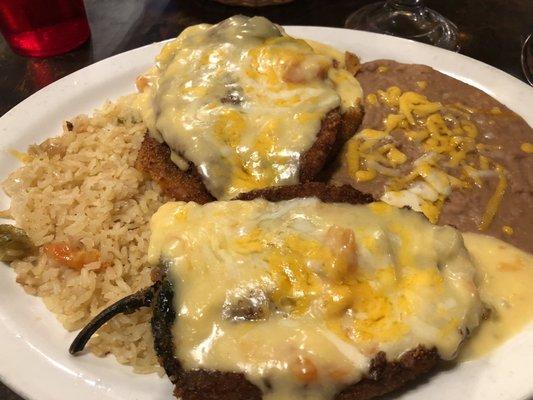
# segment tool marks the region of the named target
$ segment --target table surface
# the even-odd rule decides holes
[[[78,49],[67,54],[44,59],[26,58],[14,54],[0,36],[0,116],[18,103],[45,86],[60,78],[97,61],[122,52],[154,42],[174,37],[187,26],[202,22],[214,23],[235,14],[263,15],[280,24],[293,25],[310,25],[342,27],[346,18],[351,12],[373,1],[367,0],[297,0],[287,5],[253,9],[226,6],[207,0],[85,0],[92,33],[91,40]],[[427,5],[448,17],[457,24],[460,30],[461,53],[490,64],[524,81],[520,66],[520,50],[522,42],[533,27],[533,0],[427,0]],[[0,383],[0,400],[21,400],[19,396]]]

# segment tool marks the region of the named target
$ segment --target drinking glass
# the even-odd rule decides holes
[[[73,49],[84,43],[91,36],[84,6],[83,0],[0,0],[0,31],[13,50],[21,55],[39,57],[45,57],[64,53]]]
[[[458,29],[451,21],[435,11],[426,7],[423,0],[388,0],[384,2],[373,3],[359,9],[349,16],[344,25],[348,28],[357,29],[381,33],[402,37],[456,51],[458,50]]]

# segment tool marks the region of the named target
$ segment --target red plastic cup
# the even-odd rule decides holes
[[[67,52],[83,44],[90,37],[90,31],[84,6],[83,0],[0,0],[0,30],[12,49],[21,55],[37,57],[46,57]]]

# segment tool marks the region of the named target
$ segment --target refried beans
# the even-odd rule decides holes
[[[439,72],[427,66],[404,64],[388,60],[379,60],[363,64],[357,78],[363,87],[365,115],[358,133],[345,146],[337,169],[331,177],[334,184],[350,184],[356,188],[397,206],[409,206],[424,213],[433,223],[453,225],[461,231],[480,232],[497,237],[529,252],[533,252],[531,203],[533,205],[533,129],[518,115],[482,91]]]

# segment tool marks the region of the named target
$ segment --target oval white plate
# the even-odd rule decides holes
[[[173,389],[167,379],[151,375],[136,375],[127,367],[121,366],[111,357],[103,359],[88,355],[77,357],[70,357],[67,350],[74,335],[65,331],[38,298],[27,295],[15,281],[15,275],[9,267],[0,266],[0,379],[22,395],[33,400],[93,399],[110,400],[169,400]],[[0,119],[0,179],[4,177],[19,164],[6,152],[13,147],[24,151],[28,145],[58,134],[63,120],[81,113],[89,113],[105,101],[133,91],[135,77],[151,65],[162,44],[157,43],[127,52],[102,61],[74,73],[48,86],[19,104]],[[387,57],[402,62],[426,64],[483,90],[503,103],[533,124],[533,89],[502,71],[461,55],[418,43],[383,35],[339,29],[314,27],[288,27],[287,31],[292,35],[322,41],[340,49],[354,51],[365,61]],[[531,364],[533,357],[533,324],[488,357],[439,372],[399,397],[404,400],[426,399],[515,400],[526,399],[533,395]],[[2,195],[0,206],[7,207],[8,199]]]

